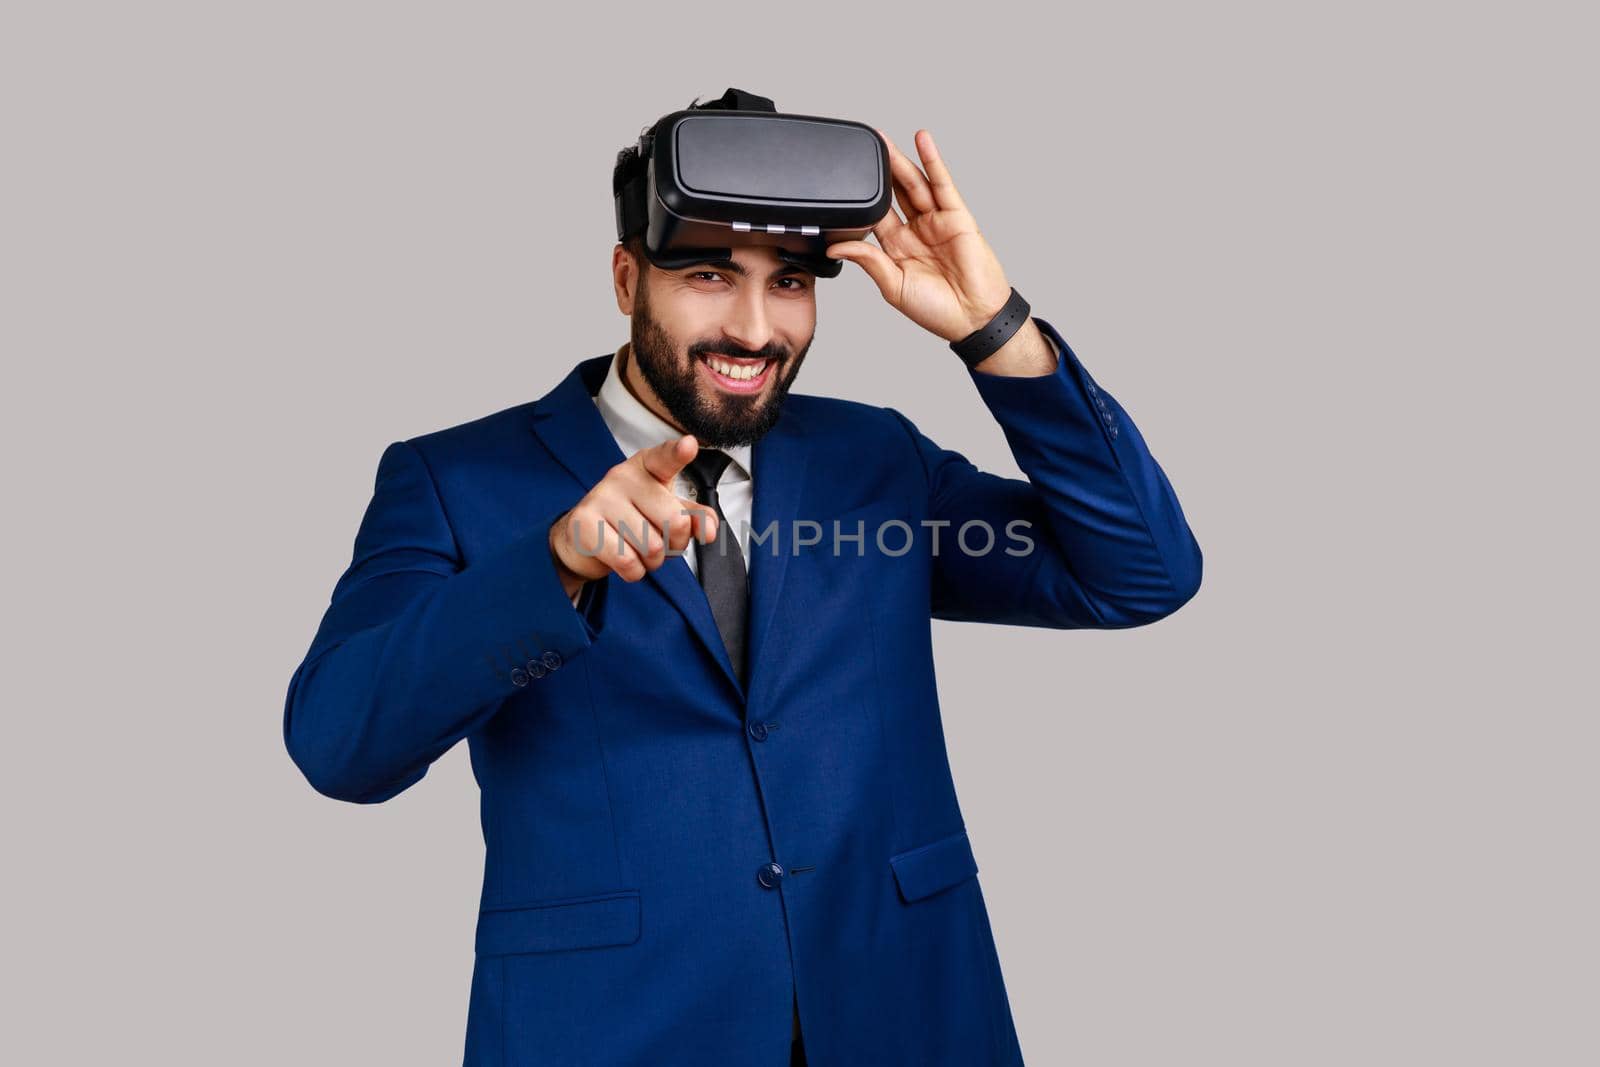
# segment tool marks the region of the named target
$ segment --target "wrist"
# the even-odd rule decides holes
[[[948,343],[955,344],[991,325],[999,314],[1004,311],[1010,302],[1014,288],[1008,291],[999,303],[977,310],[975,318],[969,319],[965,329],[956,337],[947,339]]]
[[[1020,377],[1039,377],[1054,373],[1060,365],[1060,356],[1054,345],[1030,316],[1027,322],[1012,335],[1000,348],[969,366],[977,373],[993,376]]]
[[[1022,328],[1030,323],[1030,308],[1028,303],[1012,286],[1006,303],[977,328],[961,338],[949,342],[949,346],[969,368],[975,368],[1009,343]]]

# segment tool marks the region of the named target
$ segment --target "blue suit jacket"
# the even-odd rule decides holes
[[[684,559],[670,558],[638,583],[610,575],[576,609],[561,587],[547,543],[549,525],[624,458],[592,402],[612,355],[586,359],[541,399],[387,447],[347,568],[287,694],[283,733],[291,757],[318,792],[350,802],[380,803],[416,783],[439,756],[466,737],[480,793],[486,860],[464,1051],[468,1065],[786,1065],[794,995],[811,1063],[979,1067],[1022,1062],[975,862],[946,757],[931,647],[931,618],[1059,628],[1137,627],[1173,612],[1198,590],[1202,557],[1170,485],[1121,405],[1095,383],[1053,327],[1036,319],[1063,355],[1055,373],[1026,379],[968,371],[980,398],[1000,424],[1026,480],[997,477],[927,438],[895,408],[791,393],[774,428],[754,445],[754,533],[777,532],[752,550],[749,691],[738,685],[703,592]],[[980,526],[958,547],[956,531],[970,519],[986,520],[997,541],[986,555]],[[1031,553],[1006,526],[1027,519]],[[832,552],[834,519],[844,534],[865,533]],[[937,554],[926,521],[944,520]]]

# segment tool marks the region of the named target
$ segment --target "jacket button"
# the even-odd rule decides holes
[[[536,659],[529,661],[526,668],[530,677],[536,679],[541,678],[547,673],[547,669],[542,662]]]
[[[749,723],[748,730],[752,738],[759,742],[767,739],[768,735],[768,729],[766,723],[759,721]]]
[[[765,888],[775,888],[781,880],[784,874],[783,868],[775,861],[762,866],[757,873],[758,882]]]
[[[529,675],[519,667],[511,670],[510,677],[512,682],[519,687],[526,686],[529,682]]]
[[[544,666],[550,670],[554,670],[558,668],[562,665],[562,657],[554,650],[544,651],[540,659]]]

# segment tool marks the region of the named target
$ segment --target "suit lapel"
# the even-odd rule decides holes
[[[675,606],[735,691],[747,700],[765,676],[762,652],[772,626],[790,548],[792,520],[797,511],[806,471],[804,441],[791,395],[775,427],[751,448],[754,483],[752,529],[759,532],[775,521],[774,536],[765,543],[751,546],[749,635],[749,692],[741,689],[702,588],[683,556],[667,559],[646,578]],[[615,353],[584,360],[558,385],[533,405],[533,433],[586,492],[600,481],[609,469],[626,459],[593,401]]]
[[[752,534],[767,536],[766,542],[751,544],[750,577],[751,597],[748,634],[749,682],[748,702],[753,702],[774,670],[778,648],[773,639],[784,580],[793,551],[793,526],[806,486],[809,452],[798,398],[791,393],[775,426],[752,446],[754,490]]]

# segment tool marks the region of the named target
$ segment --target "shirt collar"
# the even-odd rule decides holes
[[[624,342],[614,353],[606,376],[593,399],[624,455],[630,457],[636,452],[682,436],[681,432],[650,409],[629,390],[620,371],[622,359],[631,342]],[[741,480],[751,477],[751,445],[744,444],[723,449],[733,461],[724,473],[726,480]]]

